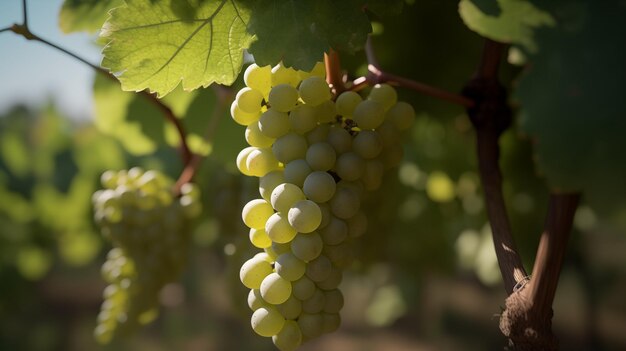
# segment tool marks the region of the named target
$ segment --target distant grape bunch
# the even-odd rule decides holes
[[[106,171],[101,178],[103,189],[94,193],[93,198],[95,220],[101,230],[102,235],[111,241],[114,247],[108,254],[106,262],[102,265],[102,276],[108,284],[103,293],[104,301],[97,319],[97,326],[94,332],[96,338],[100,343],[107,344],[115,335],[128,333],[134,330],[137,326],[149,323],[158,316],[158,293],[164,285],[176,280],[186,261],[189,237],[186,222],[201,212],[198,186],[188,183],[181,187],[181,197],[176,197],[172,192],[173,182],[157,171],[144,171],[138,168],[133,168],[127,171]]]
[[[338,287],[342,280],[342,271],[353,262],[352,240],[364,234],[367,227],[367,218],[360,208],[361,200],[367,192],[380,188],[385,170],[398,165],[402,158],[401,134],[413,124],[415,113],[411,105],[397,101],[397,94],[391,86],[384,84],[374,86],[365,101],[357,92],[348,91],[341,94],[334,100],[325,76],[324,64],[318,63],[311,72],[297,71],[282,65],[260,67],[253,63],[245,70],[244,79],[247,86],[240,90],[231,106],[231,114],[236,123],[246,126],[245,138],[250,146],[240,152],[236,161],[241,174],[260,178],[259,187],[261,198],[250,201],[242,210],[243,221],[250,228],[249,237],[252,244],[263,251],[244,263],[240,271],[240,280],[249,289],[248,304],[253,311],[251,322],[253,330],[262,336],[271,338],[280,351],[296,350],[305,341],[339,329],[341,319],[339,314],[345,300]]]

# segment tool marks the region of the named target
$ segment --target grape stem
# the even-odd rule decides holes
[[[327,82],[330,86],[333,93],[335,97],[337,96],[346,90],[344,76],[341,70],[340,60],[338,53],[334,50],[330,48],[329,52],[324,54],[324,59],[325,67],[327,74],[326,78]]]
[[[10,31],[23,37],[28,40],[37,41],[55,49],[85,64],[104,76],[114,81],[119,82],[115,76],[105,69],[92,63],[72,52],[33,33],[28,26],[27,5],[26,0],[23,0],[23,24],[16,23],[9,27],[0,29],[0,33],[6,31]],[[186,139],[187,134],[179,119],[170,107],[166,105],[153,94],[145,90],[136,93],[141,95],[154,105],[161,111],[168,122],[172,123],[179,135],[180,141],[180,150],[183,166],[187,166],[190,162],[193,156]]]
[[[419,92],[423,94],[460,105],[469,108],[474,106],[474,101],[462,95],[456,94],[416,81],[397,75],[384,71],[381,67],[375,55],[372,43],[371,37],[368,37],[365,48],[368,64],[368,74],[354,80],[349,90],[358,91],[363,89],[368,86],[384,83],[409,89]]]

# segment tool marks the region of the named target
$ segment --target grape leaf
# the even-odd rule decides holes
[[[363,10],[363,1],[357,0],[344,0],[340,1],[326,0],[258,0],[250,20],[249,30],[256,35],[257,39],[250,47],[250,51],[259,65],[273,65],[282,60],[285,65],[303,70],[311,70],[315,63],[323,59],[323,54],[331,48],[352,53],[362,48],[371,30],[371,25],[367,16]]]
[[[64,33],[69,33],[83,31],[93,33],[100,29],[107,18],[109,10],[123,4],[123,0],[65,0],[59,14],[59,26]]]
[[[111,11],[111,16],[103,26],[101,35],[109,40],[104,50],[102,66],[109,69],[117,75],[125,91],[139,91],[148,89],[161,97],[169,93],[182,81],[184,90],[191,90],[214,83],[231,84],[239,74],[243,61],[243,50],[248,47],[253,37],[246,30],[250,10],[243,0],[197,0],[193,1],[159,0],[126,0],[126,6],[119,7]]]
[[[555,24],[554,19],[549,13],[538,8],[527,0],[496,0],[501,11],[495,11],[492,3],[474,0],[462,0],[459,4],[459,12],[464,22],[469,28],[482,36],[501,42],[521,45],[531,52],[537,50],[537,45],[533,36],[533,29],[546,26],[552,26]],[[484,8],[488,13],[483,12]],[[478,2],[481,7],[477,6]]]
[[[583,190],[587,199],[595,205],[610,206],[626,198],[626,158],[623,153],[626,148],[626,118],[626,100],[623,96],[624,77],[626,77],[626,50],[616,50],[615,44],[623,41],[626,36],[626,27],[622,24],[626,14],[626,6],[616,1],[597,2],[589,0],[584,2],[571,3],[560,1],[554,3],[555,15],[559,24],[557,28],[548,28],[537,31],[536,36],[540,51],[530,55],[531,65],[519,82],[516,96],[521,103],[521,127],[535,140],[536,160],[539,168],[553,188],[564,191]]]

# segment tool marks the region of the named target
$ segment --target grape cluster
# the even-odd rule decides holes
[[[138,326],[151,322],[158,314],[158,295],[161,288],[166,284],[175,280],[182,269],[186,259],[188,244],[188,233],[186,229],[186,220],[196,216],[201,212],[198,187],[190,183],[181,186],[181,197],[175,197],[172,192],[172,181],[156,171],[144,171],[139,168],[133,168],[127,171],[106,171],[101,177],[101,182],[104,189],[94,193],[93,198],[95,220],[101,229],[102,235],[113,243],[114,248],[108,253],[106,262],[102,265],[102,276],[108,284],[103,293],[104,301],[97,319],[97,326],[94,332],[96,339],[101,343],[107,343],[117,334],[130,332]]]
[[[344,302],[342,292],[337,288],[342,280],[342,270],[351,264],[353,257],[352,240],[364,234],[367,227],[367,217],[359,207],[365,192],[379,189],[385,169],[396,166],[401,160],[403,151],[398,137],[413,124],[415,113],[411,105],[398,101],[395,89],[385,84],[374,86],[366,100],[355,92],[346,91],[333,100],[322,63],[318,64],[311,72],[296,71],[281,65],[260,67],[253,63],[245,70],[244,79],[247,86],[240,90],[231,106],[231,114],[236,123],[246,126],[245,137],[250,146],[241,151],[236,160],[238,169],[245,175],[259,177],[260,198],[246,204],[242,212],[243,221],[250,228],[249,237],[252,244],[263,251],[244,263],[240,271],[240,280],[250,290],[248,303],[253,312],[251,323],[255,332],[264,337],[272,337],[274,344],[282,351],[295,350],[302,342],[336,330],[340,324],[340,312]]]

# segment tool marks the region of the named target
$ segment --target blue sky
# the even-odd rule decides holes
[[[16,103],[37,104],[45,103],[49,99],[53,99],[61,109],[73,118],[91,118],[93,105],[91,93],[94,72],[90,68],[68,56],[40,43],[27,40],[11,32],[2,32],[0,36],[0,113],[4,113],[9,108]],[[99,48],[93,44],[95,37],[85,34],[63,34],[58,27],[58,13],[64,0],[29,0],[28,4],[29,14],[29,25],[34,33],[76,53],[94,63],[99,63],[101,57]],[[4,28],[16,22],[22,22],[21,0],[0,0],[0,27]]]

